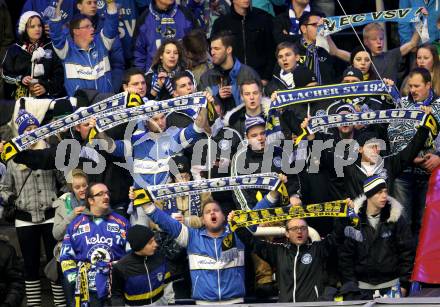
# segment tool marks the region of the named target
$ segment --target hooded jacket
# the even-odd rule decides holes
[[[340,250],[339,257],[339,269],[344,283],[363,281],[374,285],[390,281],[394,279],[398,278],[402,287],[408,289],[411,272],[414,259],[415,251],[411,230],[403,215],[403,207],[397,200],[389,196],[385,207],[381,210],[379,223],[376,230],[371,226],[366,215],[367,199],[365,195],[362,195],[354,201],[354,209],[359,217],[359,222],[357,227],[347,226],[344,231],[345,236],[345,240]]]

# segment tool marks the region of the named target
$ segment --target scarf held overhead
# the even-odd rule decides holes
[[[101,116],[97,120],[96,125],[97,126],[90,130],[88,138],[90,141],[99,133],[127,122],[139,120],[143,120],[160,113],[167,113],[180,110],[195,108],[205,107],[207,100],[202,91],[197,93],[161,101],[149,101],[145,104],[134,108],[120,110]]]
[[[255,210],[240,210],[234,211],[234,215],[232,219],[229,223],[231,231],[234,231],[238,228],[261,224],[264,223],[284,221],[294,218],[326,217],[352,217],[354,220],[356,217],[347,205],[347,200],[338,200],[329,202],[314,204],[303,206],[299,205]]]
[[[321,86],[303,88],[290,90],[278,91],[276,100],[271,103],[270,109],[276,109],[298,104],[313,102],[321,100],[345,98],[350,97],[360,97],[364,96],[383,95],[391,96],[394,101],[400,101],[400,96],[395,86],[388,86],[378,79],[374,81],[369,81],[349,83],[336,84]]]
[[[408,8],[385,11],[348,15],[327,17],[323,19],[324,24],[319,26],[318,32],[325,36],[336,33],[340,31],[352,27],[361,26],[369,23],[378,22],[396,22],[411,23],[420,22],[422,18],[422,7],[417,8]]]
[[[18,136],[9,141],[4,145],[4,149],[1,155],[2,160],[6,162],[15,156],[19,152],[27,149],[33,144],[50,136],[58,133],[89,120],[91,117],[112,112],[116,110],[142,105],[143,101],[139,95],[126,92],[122,92],[88,107],[83,109],[82,108],[67,116],[47,124],[30,132]]]
[[[204,192],[211,192],[231,190],[236,188],[245,189],[283,190],[284,185],[278,178],[277,173],[266,173],[264,174],[257,174],[218,178],[198,180],[194,181],[170,184],[151,186],[146,189],[135,189],[134,192],[135,197],[134,202],[134,206],[137,206],[150,203],[162,199],[171,199],[179,196],[197,194]]]

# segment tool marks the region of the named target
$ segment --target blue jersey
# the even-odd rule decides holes
[[[126,234],[130,226],[128,221],[123,217],[113,212],[104,217],[99,218],[84,213],[75,218],[69,225],[63,240],[60,257],[62,270],[69,282],[74,282],[78,273],[78,264],[83,263],[90,263],[91,267],[88,273],[89,290],[95,291],[98,286],[95,282],[98,267],[108,266],[111,262],[121,259],[126,253],[128,248],[127,243]]]

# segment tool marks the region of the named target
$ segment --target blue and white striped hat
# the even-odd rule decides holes
[[[379,175],[375,175],[375,176],[368,177],[364,182],[363,190],[367,198],[371,197],[377,193],[382,189],[387,187],[386,181],[381,177]]]

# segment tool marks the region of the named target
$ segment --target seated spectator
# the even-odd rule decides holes
[[[59,0],[56,9],[56,18],[49,21],[50,25],[50,33],[54,46],[55,51],[63,62],[65,73],[64,85],[69,96],[73,96],[77,89],[94,89],[100,92],[113,92],[111,67],[109,59],[109,53],[115,38],[118,34],[118,17],[116,4],[112,1],[108,3],[106,21],[102,30],[95,35],[95,30],[92,21],[87,17],[83,15],[76,16],[69,24],[69,32],[68,36],[63,29],[64,22],[62,22],[60,8],[64,0]]]
[[[4,235],[0,235],[0,273],[0,305],[7,306],[21,306],[23,302],[25,293],[25,288],[22,263],[17,255],[14,247],[9,242],[9,238]]]
[[[437,49],[434,45],[428,44],[424,44],[419,46],[416,53],[416,57],[415,66],[418,67],[427,69],[431,74],[431,86],[434,92],[438,95],[440,94],[440,66],[439,55]],[[408,76],[403,82],[401,88],[401,92],[402,96],[408,96],[410,91],[408,83]]]
[[[386,51],[384,51],[384,30],[380,24],[376,23],[370,23],[363,28],[363,43],[371,52],[373,62],[378,71],[378,75],[383,78],[387,78],[393,80],[396,84],[397,80],[397,75],[400,63],[403,57],[408,54],[411,50],[417,46],[420,39],[420,37],[417,31],[414,32],[410,40],[399,47]]]
[[[173,97],[174,90],[172,84],[172,80],[175,74],[186,69],[186,61],[184,52],[181,43],[176,40],[173,39],[164,41],[158,49],[153,59],[152,65],[146,75],[147,91],[147,95],[150,99],[159,100],[169,99],[169,98]],[[193,79],[194,84],[194,76]]]
[[[7,171],[0,185],[0,197],[7,201],[9,206],[15,205],[15,225],[19,244],[24,261],[24,274],[27,302],[27,306],[41,306],[42,298],[42,293],[40,275],[40,255],[41,239],[44,243],[45,254],[51,257],[56,242],[52,235],[52,231],[55,211],[52,205],[56,198],[60,187],[61,191],[66,191],[64,176],[57,170],[32,170],[24,165],[10,161],[7,166]],[[35,130],[40,126],[38,120],[29,113],[22,110],[17,120],[19,135]],[[51,282],[54,306],[65,305],[64,293],[60,282]],[[43,140],[31,145],[31,149],[46,149],[47,145]],[[4,149],[0,145],[0,152]]]
[[[155,233],[147,227],[140,225],[135,225],[128,229],[127,238],[131,248],[131,252],[118,261],[113,267],[112,272],[112,294],[111,298],[112,306],[129,306],[154,305],[168,305],[164,298],[164,288],[170,277],[165,256],[163,253],[163,246],[158,245],[155,239]]]
[[[225,126],[231,127],[238,132],[243,139],[245,136],[245,123],[248,118],[259,117],[266,119],[270,103],[270,99],[262,96],[262,86],[259,80],[245,80],[240,86],[240,96],[242,103],[238,106],[227,113],[224,118]]]
[[[272,35],[272,17],[266,12],[254,7],[250,8],[251,1],[243,0],[232,1],[230,14],[219,17],[215,22],[212,29],[211,42],[218,33],[225,31],[230,32],[234,36],[233,45],[233,54],[240,62],[253,68],[260,76],[264,86],[270,79],[272,74],[274,63],[273,54],[275,47]]]
[[[125,218],[111,211],[110,206],[110,192],[104,183],[93,183],[88,186],[86,193],[86,209],[75,218],[68,226],[62,245],[60,258],[64,276],[68,282],[67,287],[74,288],[75,299],[71,296],[71,302],[79,300],[82,304],[89,303],[93,306],[104,306],[108,300],[109,293],[110,266],[112,262],[121,259],[129,248],[127,243],[126,234],[131,225]]]
[[[354,68],[358,69],[363,73],[363,78],[359,81],[364,81],[377,80],[378,78],[371,61],[371,53],[369,49],[362,46],[358,46],[351,51],[350,58],[350,63]]]
[[[20,17],[18,30],[19,38],[17,43],[8,48],[2,64],[2,76],[6,83],[6,96],[10,99],[17,99],[24,96],[32,96],[40,98],[52,98],[64,96],[63,79],[63,67],[60,60],[54,51],[52,44],[44,32],[44,27],[42,19],[38,13],[33,11],[28,11]]]
[[[407,295],[410,284],[410,279],[414,257],[414,246],[411,231],[403,214],[402,205],[395,199],[389,196],[386,181],[378,175],[366,179],[363,188],[364,195],[354,200],[354,209],[359,217],[359,224],[355,227],[349,226],[345,228],[344,233],[346,237],[339,254],[339,271],[342,277],[345,300],[356,299],[372,300],[377,289],[383,295],[388,293],[392,287],[397,286],[403,297]]]
[[[310,12],[310,0],[291,0],[290,2],[289,9],[276,16],[273,23],[273,35],[276,45],[286,41],[294,43],[299,39],[301,34],[299,22],[300,18],[304,12]]]
[[[188,68],[194,75],[197,84],[200,83],[200,78],[203,73],[209,69],[212,68],[212,64],[209,58],[209,47],[207,39],[205,34],[202,29],[192,29],[188,34],[183,37],[182,42],[186,53]]]
[[[233,54],[233,42],[234,38],[231,32],[221,32],[211,37],[211,56],[214,67],[205,72],[201,77],[201,81],[199,87],[200,90],[209,90],[222,107],[221,113],[225,113],[237,106],[241,103],[240,98],[239,85],[245,80],[260,80],[259,75],[250,67],[240,62]]]
[[[124,54],[120,38],[119,37],[119,31],[118,34],[115,38],[113,44],[109,53],[109,59],[111,67],[112,83],[113,88],[114,92],[118,92],[121,86],[122,76],[125,69],[125,61]],[[81,15],[89,17],[92,22],[95,32],[100,32],[102,29],[106,20],[104,13],[101,17],[97,12],[97,0],[76,0],[76,7]]]
[[[178,40],[183,38],[189,31],[199,26],[192,13],[186,8],[177,4],[174,0],[166,1],[156,0],[152,0],[149,6],[139,18],[138,18],[133,39],[135,40],[134,49],[134,66],[135,66],[147,72],[152,65],[154,56],[159,48],[165,40],[172,39]]]

